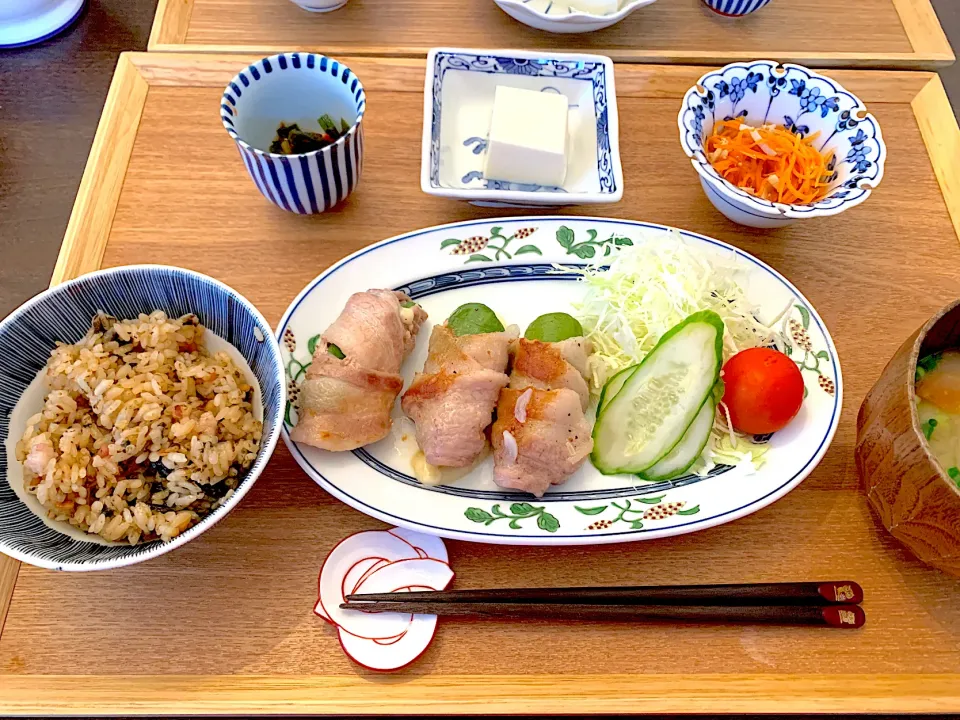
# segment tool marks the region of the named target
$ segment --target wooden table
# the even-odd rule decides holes
[[[37,47],[0,51],[0,256],[0,317],[6,315],[48,284],[119,53],[146,48],[157,0],[98,0],[91,2],[77,24],[63,34]]]
[[[342,9],[326,14],[310,14],[287,0],[161,0],[148,49],[157,50],[276,52],[304,48],[334,55],[423,56],[433,46],[541,49],[600,52],[622,62],[721,64],[761,57],[819,66],[934,68],[952,63],[955,57],[928,0],[776,0],[759,12],[735,21],[715,15],[698,0],[662,0],[639,10],[607,30],[577,35],[552,34],[532,29],[510,18],[490,0],[352,0]]]
[[[853,459],[855,414],[862,398],[902,339],[945,302],[957,296],[960,134],[937,77],[926,73],[839,71],[830,74],[865,101],[879,120],[890,151],[884,180],[866,204],[834,218],[808,221],[772,233],[730,224],[710,206],[678,144],[675,116],[680,97],[704,68],[631,65],[616,67],[622,136],[644,140],[624,143],[624,201],[599,210],[605,215],[678,225],[740,246],[786,274],[815,305],[832,331],[843,364],[846,392],[840,429],[824,461],[800,487],[770,507],[734,523],[678,538],[605,547],[512,548],[448,542],[459,587],[640,583],[741,582],[843,576],[859,580],[866,589],[868,625],[856,634],[806,628],[654,627],[544,622],[443,622],[429,651],[410,668],[386,677],[362,671],[344,656],[331,629],[312,614],[319,562],[336,541],[353,531],[383,526],[332,499],[307,479],[282,447],[240,507],[201,538],[152,562],[111,572],[60,575],[0,558],[0,713],[65,714],[439,713],[726,712],[960,711],[960,583],[913,560],[876,522],[859,490]],[[254,56],[149,53],[121,57],[53,282],[101,267],[138,262],[170,262],[214,275],[244,293],[275,323],[295,293],[331,262],[369,243],[419,226],[509,213],[426,196],[418,189],[423,66],[421,60],[350,60],[368,91],[365,173],[358,190],[338,212],[301,218],[271,207],[255,190],[215,112],[223,85]]]

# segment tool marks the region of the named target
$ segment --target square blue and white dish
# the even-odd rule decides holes
[[[421,187],[427,194],[467,200],[475,204],[494,206],[546,206],[615,203],[623,197],[623,175],[619,152],[618,118],[612,60],[601,55],[551,54],[509,50],[465,50],[437,48],[428,53],[425,89]],[[562,94],[569,99],[567,172],[563,187],[525,185],[488,179],[483,176],[484,158],[495,92],[498,85]]]

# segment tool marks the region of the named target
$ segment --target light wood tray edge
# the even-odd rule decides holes
[[[7,714],[80,715],[153,714],[188,715],[265,714],[371,714],[408,713],[415,707],[418,714],[460,713],[481,715],[527,713],[684,713],[699,712],[750,713],[877,712],[943,713],[960,710],[960,674],[924,675],[837,675],[831,676],[764,674],[740,675],[713,674],[709,675],[643,675],[640,683],[636,675],[531,675],[491,676],[439,675],[369,679],[358,676],[321,677],[259,676],[4,676],[0,691],[0,712]]]
[[[520,712],[641,712],[714,712],[719,705],[729,712],[803,712],[960,711],[960,675],[812,676],[732,675],[685,675],[646,676],[642,686],[635,676],[479,676],[432,676],[371,681],[363,677],[214,676],[182,678],[174,676],[35,676],[3,675],[0,684],[0,714],[161,713],[168,714],[261,712],[279,714],[317,712],[331,713],[398,712],[417,707],[421,712],[498,713]],[[203,56],[202,62],[195,62],[185,54],[125,53],[120,58],[50,285],[99,269],[150,85],[204,84],[204,73],[222,73],[225,67],[235,67],[241,58]],[[911,103],[956,232],[960,239],[960,169],[952,163],[960,152],[960,131],[940,79],[931,75]],[[0,554],[0,634],[15,588],[20,563]],[[402,67],[410,62],[382,60]]]
[[[824,53],[816,52],[781,54],[776,59],[782,62],[793,62],[815,67],[935,69],[953,64],[955,56],[929,0],[892,0],[913,51],[906,53],[872,53],[858,52]],[[343,46],[327,43],[322,45],[296,48],[282,45],[226,45],[188,44],[186,40],[195,0],[160,0],[148,44],[148,51],[179,52],[258,53],[265,55],[293,50],[310,50],[332,55],[422,57],[426,54],[421,47],[397,45]],[[720,65],[736,61],[752,60],[769,53],[753,51],[717,52],[695,50],[675,51],[631,49],[608,51],[609,56],[616,62]]]
[[[147,93],[148,84],[126,55],[121,55],[108,94],[64,238],[50,282],[52,286],[99,268],[106,245]],[[1,637],[19,572],[20,562],[0,553],[0,633]]]
[[[960,155],[960,127],[946,94],[945,89],[939,76],[935,74],[912,101],[911,105],[915,115],[936,176],[956,233],[960,236],[960,164],[956,163]]]

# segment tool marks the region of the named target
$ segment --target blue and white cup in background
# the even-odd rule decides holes
[[[361,82],[346,65],[322,55],[304,52],[291,52],[267,57],[252,64],[237,74],[224,91],[220,107],[222,124],[235,142],[249,174],[262,194],[279,208],[300,214],[315,214],[324,212],[346,199],[358,184],[362,165],[363,149],[362,121],[365,109],[365,94]],[[269,153],[269,148],[276,135],[279,124],[298,124],[302,130],[320,132],[318,117],[328,114],[338,125],[343,118],[351,128],[332,145],[317,151],[294,155]]]
[[[703,0],[706,6],[719,14],[730,17],[741,17],[752,13],[768,4],[771,0]]]

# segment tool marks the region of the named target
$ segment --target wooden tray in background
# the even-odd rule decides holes
[[[698,0],[662,0],[639,10],[609,29],[586,34],[570,35],[548,33],[525,26],[509,17],[491,0],[351,0],[344,8],[330,13],[308,13],[287,0],[160,0],[148,49],[169,51],[276,52],[306,48],[332,55],[423,56],[433,46],[541,49],[600,52],[619,62],[722,64],[736,60],[771,59],[821,66],[931,68],[951,64],[955,57],[928,0],[777,0],[749,17],[733,20],[715,15]]]
[[[527,548],[448,542],[459,588],[477,587],[769,581],[847,576],[864,584],[868,624],[856,634],[808,628],[650,627],[597,623],[442,621],[433,644],[419,662],[392,676],[371,675],[344,657],[332,629],[312,614],[320,561],[337,541],[353,531],[383,526],[326,495],[299,470],[282,444],[263,476],[237,509],[203,536],[169,555],[118,571],[65,575],[0,560],[0,615],[10,602],[0,641],[0,713],[48,714],[505,713],[960,711],[960,582],[914,561],[875,521],[859,489],[853,459],[856,410],[898,344],[941,305],[959,295],[960,246],[948,209],[960,219],[959,131],[937,76],[924,73],[843,71],[829,73],[871,106],[890,149],[885,179],[866,204],[834,218],[808,221],[771,233],[731,225],[709,205],[678,142],[676,120],[680,98],[704,68],[631,65],[616,68],[625,186],[623,202],[589,212],[676,225],[739,245],[786,274],[817,307],[834,335],[843,366],[846,393],[840,430],[824,461],[802,485],[770,507],[733,523],[676,538],[597,547]],[[122,55],[55,274],[54,283],[103,266],[145,262],[177,264],[216,276],[253,300],[274,324],[299,289],[334,261],[374,241],[431,224],[509,214],[424,195],[419,187],[423,60],[349,60],[368,91],[364,174],[357,192],[335,213],[303,218],[278,210],[258,195],[216,113],[223,85],[254,56],[149,53]]]

